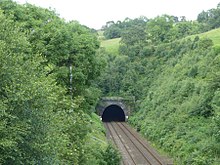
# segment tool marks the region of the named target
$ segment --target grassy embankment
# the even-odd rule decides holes
[[[118,54],[118,50],[119,46],[120,38],[118,38],[106,40],[103,39],[103,32],[99,32],[99,37],[101,41],[101,47],[104,47],[108,53],[117,54]],[[189,36],[190,38],[194,38],[195,36],[199,36],[201,38],[210,38],[213,42],[215,47],[218,46],[220,46],[220,28],[216,29],[203,33],[196,35]]]
[[[220,28],[218,28],[207,32],[196,35],[188,36],[191,38],[195,38],[193,37],[199,36],[201,38],[208,38],[212,40],[214,44],[214,47],[216,47],[220,46]]]

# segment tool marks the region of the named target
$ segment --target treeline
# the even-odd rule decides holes
[[[212,39],[186,36],[199,33],[207,30],[207,25],[210,25],[211,18],[202,23],[182,20],[177,23],[173,16],[163,15],[147,21],[144,26],[135,26],[135,24],[122,33],[119,50],[119,55],[116,56],[102,50],[99,52],[105,56],[108,64],[105,72],[101,74],[97,82],[98,85],[105,95],[135,96],[136,100],[136,109],[129,121],[132,124],[146,137],[158,146],[170,154],[174,159],[176,164],[205,165],[215,165],[219,164],[220,156],[220,136],[219,132],[220,128],[220,52],[219,46],[213,45]],[[210,11],[217,11],[219,7]]]
[[[217,8],[214,8],[207,11],[203,11],[198,15],[197,20],[199,23],[203,24],[203,30],[206,31],[213,29],[218,28],[220,27],[220,2],[217,6]]]
[[[117,164],[120,159],[116,150],[104,142],[100,142],[97,137],[104,137],[104,131],[97,117],[93,114],[96,103],[100,94],[100,90],[91,86],[93,79],[100,74],[100,71],[103,67],[102,61],[97,57],[96,52],[99,47],[99,43],[96,36],[89,28],[85,27],[74,21],[66,22],[62,19],[53,11],[41,8],[28,4],[20,5],[10,0],[0,2],[0,82],[0,164],[75,164],[80,164],[84,165],[97,164],[103,165],[112,164]],[[72,85],[70,79],[71,71],[72,73]],[[92,127],[96,127],[95,131]]]
[[[133,20],[129,18],[125,18],[125,20],[123,21],[117,21],[116,23],[113,21],[108,21],[102,28],[103,32],[104,30],[104,32],[103,36],[104,35],[106,39],[120,38],[122,34],[126,29],[130,28],[135,25],[135,26],[139,26],[143,27],[147,24],[145,23],[149,20],[147,18],[143,16],[143,17],[138,18],[134,19]]]
[[[113,21],[109,21],[101,28],[104,32],[103,36],[107,39],[119,38],[123,36],[123,34],[130,29],[139,28],[144,28],[145,30],[149,30],[154,31],[155,34],[159,29],[162,29],[158,26],[163,26],[164,33],[163,35],[159,34],[161,38],[162,41],[164,37],[168,41],[172,38],[180,38],[189,35],[193,34],[200,33],[211,30],[212,29],[220,27],[220,5],[218,5],[217,8],[214,8],[207,11],[202,11],[198,16],[196,21],[187,21],[185,16],[178,17],[176,16],[172,16],[166,15],[157,17],[152,19],[148,19],[147,17],[142,16],[138,18],[133,19],[127,18],[123,20],[125,21],[119,21],[115,22]]]

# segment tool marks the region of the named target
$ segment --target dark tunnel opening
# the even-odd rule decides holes
[[[124,122],[125,120],[125,114],[123,110],[120,106],[115,105],[111,105],[107,107],[104,111],[102,115],[102,121],[104,122],[108,122],[115,121]]]

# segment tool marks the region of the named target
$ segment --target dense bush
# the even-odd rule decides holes
[[[219,146],[217,129],[219,128],[218,120],[219,112],[219,105],[216,104],[216,99],[218,96],[219,87],[216,83],[216,79],[219,74],[219,60],[220,56],[213,51],[212,48],[202,44],[206,39],[205,40],[191,41],[180,43],[182,48],[185,49],[185,44],[191,47],[184,50],[184,54],[177,53],[175,56],[171,56],[158,66],[161,68],[159,73],[155,70],[156,75],[151,84],[151,86],[145,87],[146,92],[143,96],[138,112],[134,116],[130,118],[130,122],[135,126],[139,128],[142,134],[149,139],[153,141],[170,153],[176,160],[177,164],[218,164],[219,156],[219,149],[215,146]],[[168,45],[166,49],[171,50]]]
[[[23,5],[19,5],[12,1],[0,1],[0,57],[1,61],[0,66],[0,77],[1,81],[0,86],[0,164],[80,164],[106,164],[107,162],[104,157],[113,154],[107,150],[108,144],[106,143],[103,128],[99,120],[93,112],[97,101],[100,95],[100,90],[90,85],[93,79],[98,76],[103,65],[101,60],[96,57],[96,51],[99,46],[96,36],[87,28],[75,22],[71,22],[67,23],[58,17],[55,12],[28,4]],[[71,87],[69,66],[72,66],[72,85]],[[94,132],[93,127],[98,129]],[[93,141],[98,139],[98,143]],[[71,91],[68,89],[72,87]]]

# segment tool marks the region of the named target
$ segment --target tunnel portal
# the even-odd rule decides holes
[[[107,107],[106,107],[102,115],[102,120],[103,122],[118,121],[122,122],[125,121],[126,117],[125,118],[125,114],[123,110],[120,106],[116,105],[111,105]]]

